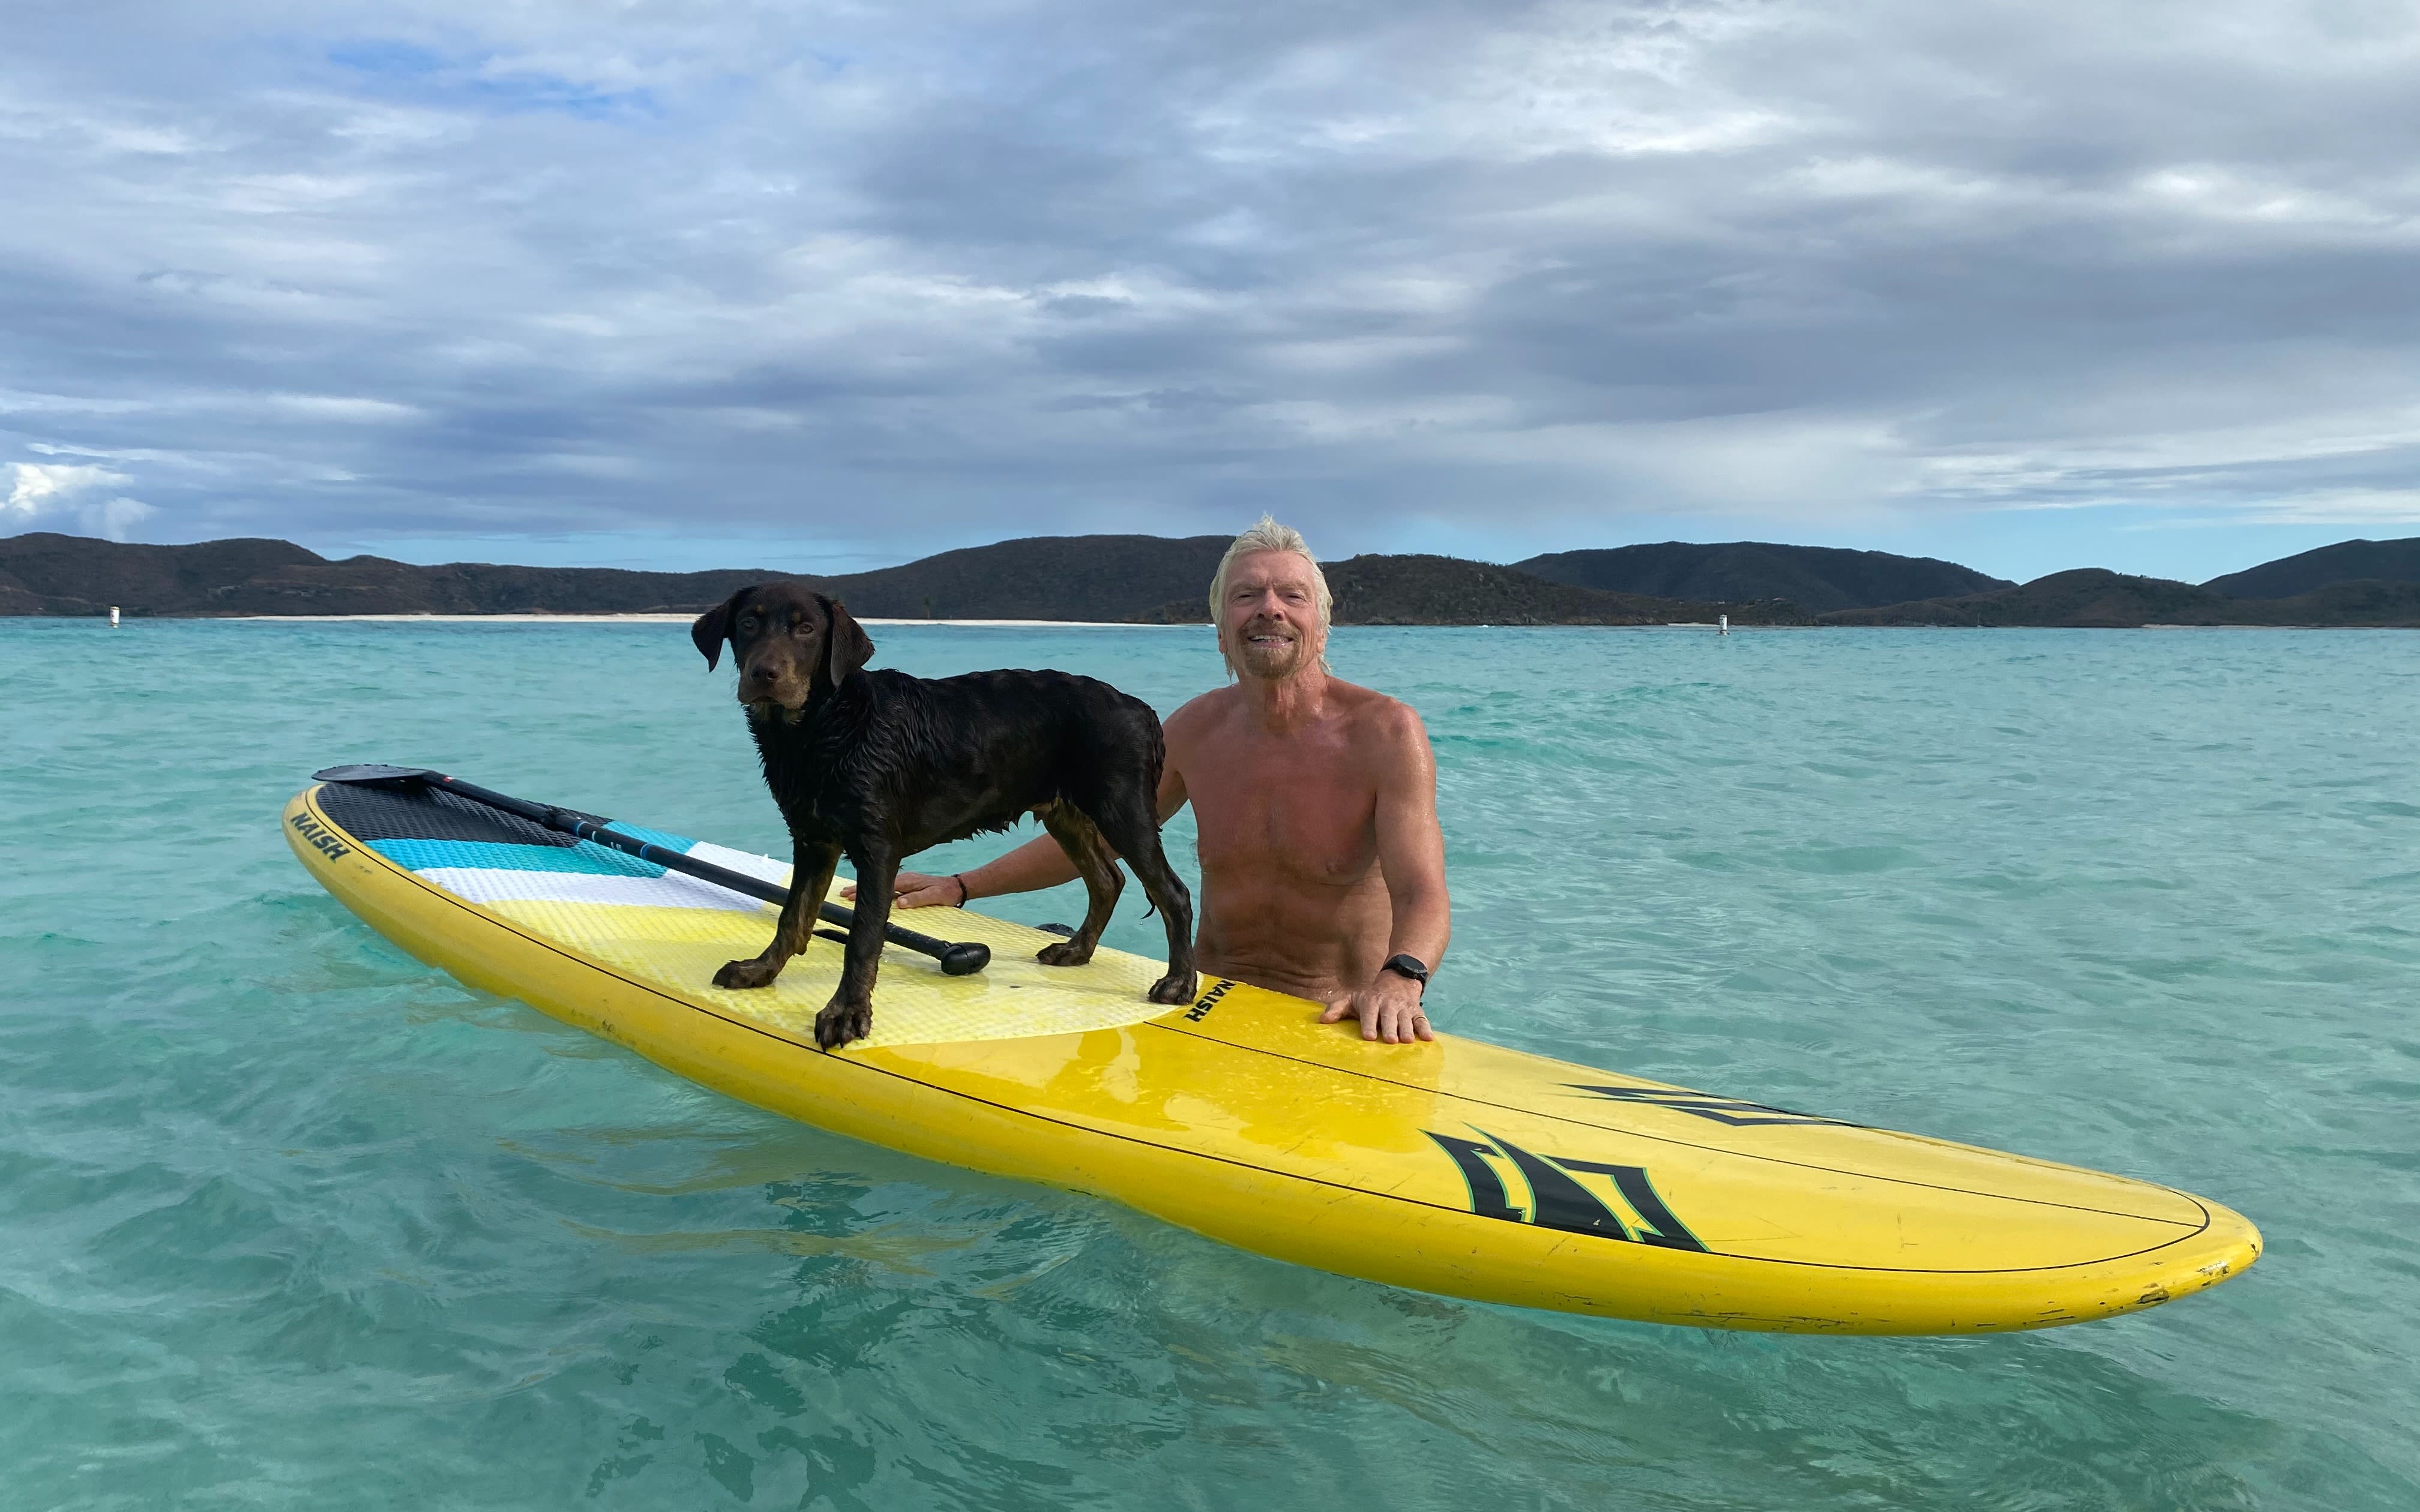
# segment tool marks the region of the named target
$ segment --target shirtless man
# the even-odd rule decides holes
[[[1419,716],[1399,702],[1332,676],[1325,660],[1330,594],[1300,534],[1265,518],[1231,547],[1211,591],[1220,650],[1236,683],[1191,700],[1166,721],[1167,758],[1157,800],[1162,822],[1189,801],[1196,810],[1201,877],[1197,953],[1202,971],[1327,1003],[1321,1023],[1357,1018],[1364,1039],[1400,1044],[1434,1038],[1419,1001],[1425,976],[1438,964],[1451,933],[1442,840],[1435,810],[1434,760]],[[895,906],[916,908],[1060,885],[1078,873],[1049,836],[954,878],[900,872]]]

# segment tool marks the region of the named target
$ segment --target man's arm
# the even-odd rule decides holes
[[[1395,703],[1388,712],[1380,755],[1380,778],[1374,815],[1378,857],[1392,910],[1392,930],[1387,954],[1410,953],[1433,971],[1438,967],[1450,937],[1450,903],[1446,882],[1442,833],[1436,812],[1435,760],[1420,721],[1409,707]],[[1420,1005],[1421,985],[1395,972],[1380,969],[1373,980],[1327,1011],[1321,1022],[1332,1023],[1349,1015],[1360,1021],[1364,1038],[1393,1043],[1434,1038]]]
[[[1054,839],[1046,834],[984,865],[952,878],[908,872],[897,873],[893,907],[952,906],[977,898],[1039,890],[1075,880],[1080,873]],[[1187,800],[1181,775],[1172,760],[1164,763],[1156,800],[1159,821],[1164,825]],[[843,898],[855,898],[854,885],[842,887]]]

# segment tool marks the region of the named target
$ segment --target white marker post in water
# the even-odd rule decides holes
[[[1728,635],[1728,614],[1720,614],[1718,618],[1718,635]]]
[[[110,625],[114,628],[118,627],[120,621],[120,609],[116,606],[111,606],[109,612]]]

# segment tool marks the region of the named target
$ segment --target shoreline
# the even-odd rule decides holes
[[[697,617],[694,613],[618,613],[376,614],[339,615],[146,616],[160,619],[210,619],[256,624],[292,623],[509,624],[692,624]],[[1115,622],[991,619],[908,619],[863,618],[858,622],[865,625],[891,626],[929,625],[981,627],[1186,628],[1189,626]]]
[[[337,625],[348,624],[452,625],[690,625],[694,614],[658,612],[601,613],[508,612],[504,613],[402,613],[287,615],[160,614],[129,616],[124,624],[164,622]],[[2181,631],[2209,630],[2326,631],[2420,630],[2420,625],[2186,623],[2148,622],[2137,625],[2024,625],[1773,624],[1731,624],[1729,632],[1892,629],[1955,630],[2034,629]],[[1015,629],[1059,628],[1159,630],[1206,629],[1206,622],[1083,621],[991,618],[944,619],[871,617],[859,622],[873,627],[923,626]],[[1436,629],[1621,630],[1625,631],[1688,630],[1721,632],[1714,622],[1655,622],[1633,624],[1555,622],[1530,624],[1466,623],[1337,623],[1338,629]],[[109,622],[97,614],[4,614],[0,621]]]
[[[428,624],[692,624],[695,614],[636,612],[632,613],[359,614],[349,615],[163,615],[136,617],[142,619],[256,624],[336,624],[358,623]],[[1128,621],[1101,622],[1028,619],[937,619],[861,617],[858,622],[870,627],[924,626],[989,628],[1210,629],[1207,622],[1187,624]],[[1636,630],[1692,629],[1719,630],[1714,621],[1603,624],[1584,622],[1500,625],[1496,623],[1372,624],[1340,622],[1335,628],[1595,629]],[[1841,628],[1817,625],[1733,625],[1729,631]],[[93,618],[97,616],[50,616],[59,618]]]

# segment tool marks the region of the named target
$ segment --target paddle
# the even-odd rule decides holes
[[[510,796],[432,770],[369,764],[334,766],[313,774],[315,780],[362,786],[410,787],[434,786],[459,796],[516,815],[549,829],[573,836],[782,906],[790,899],[786,888],[608,828],[611,820]],[[980,971],[989,963],[989,948],[979,942],[949,942],[892,924],[886,925],[885,939],[938,960],[946,975],[962,976]],[[853,923],[853,910],[827,902],[818,916],[826,921],[845,926]]]

